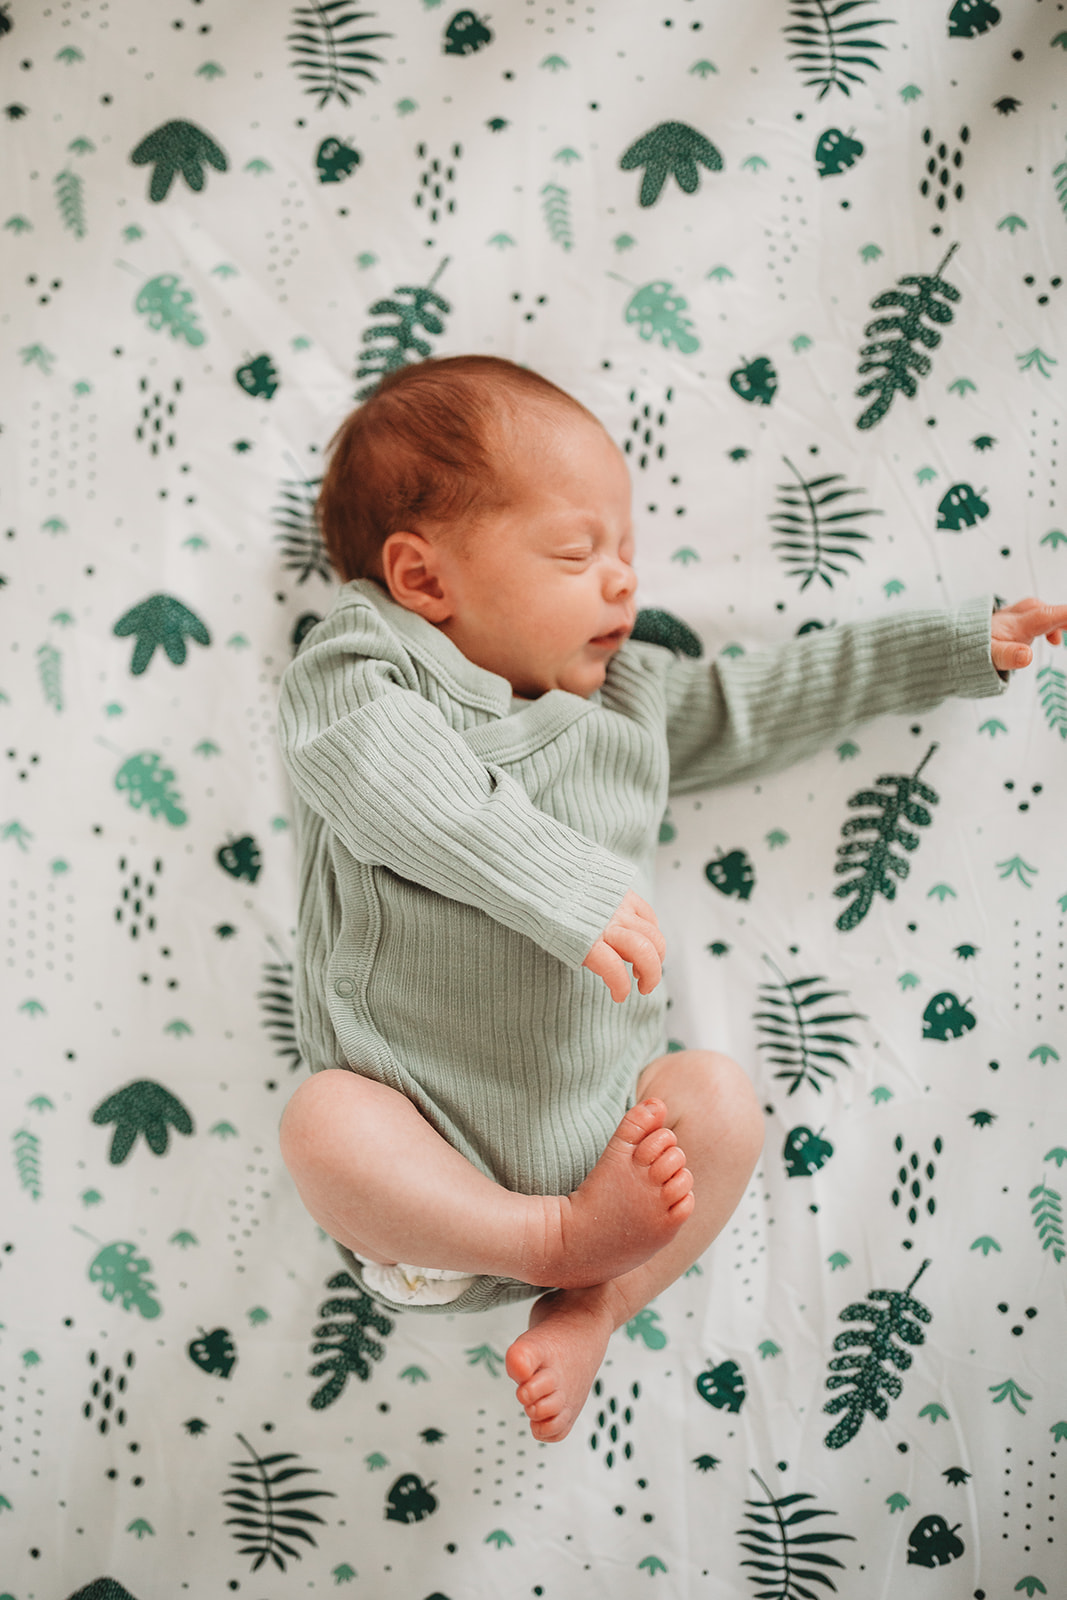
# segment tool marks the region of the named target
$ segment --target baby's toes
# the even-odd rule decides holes
[[[649,1176],[654,1183],[660,1185],[664,1184],[685,1166],[685,1155],[678,1145],[674,1144],[655,1160],[649,1168]]]
[[[558,1391],[554,1391],[531,1404],[525,1404],[524,1407],[529,1421],[543,1424],[550,1423],[559,1416],[564,1407],[564,1398]]]
[[[639,1165],[650,1166],[663,1155],[678,1144],[672,1129],[661,1127],[648,1134],[635,1148],[632,1159]]]
[[[548,1369],[542,1369],[528,1380],[520,1385],[516,1392],[520,1404],[525,1408],[534,1403],[541,1400],[554,1391],[556,1384],[555,1376]]]
[[[669,1206],[693,1191],[694,1184],[693,1176],[689,1168],[684,1166],[663,1184],[662,1195]]]

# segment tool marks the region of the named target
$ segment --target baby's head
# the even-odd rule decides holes
[[[602,684],[609,657],[633,626],[635,586],[629,480],[624,458],[592,413],[542,376],[498,357],[466,356],[425,361],[389,374],[335,435],[317,507],[330,560],[343,580],[372,577],[399,603],[441,629],[474,664],[505,677],[519,696],[534,698],[555,687],[586,697]]]

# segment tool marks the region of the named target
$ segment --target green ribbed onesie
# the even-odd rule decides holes
[[[640,1071],[667,1048],[664,985],[616,1004],[603,981],[581,965],[629,888],[654,904],[654,858],[668,797],[759,777],[798,761],[871,716],[925,711],[951,695],[976,698],[1003,693],[1007,680],[991,665],[989,595],[948,611],[912,611],[812,632],[767,652],[709,661],[630,639],[609,662],[604,686],[587,699],[556,689],[516,708],[508,681],[470,662],[441,630],[396,603],[374,580],[343,584],[328,616],[309,631],[281,680],[279,740],[294,792],[299,874],[296,1003],[298,1045],[311,1069],[350,1067],[406,1094],[440,1133],[479,1169],[514,1193],[567,1194],[585,1179],[634,1096]],[[456,1313],[535,1296],[540,1290],[512,1279],[480,1278],[453,1303],[395,1308]],[[339,1244],[350,1273],[362,1284],[360,1263]]]

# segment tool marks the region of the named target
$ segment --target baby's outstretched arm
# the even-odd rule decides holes
[[[991,656],[994,666],[1002,672],[1027,667],[1034,657],[1030,647],[1033,640],[1043,635],[1055,646],[1062,642],[1063,630],[1067,625],[1067,606],[1047,605],[1031,596],[993,613],[991,625]]]

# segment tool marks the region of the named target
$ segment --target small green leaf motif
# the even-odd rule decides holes
[[[402,1370],[399,1375],[400,1379],[409,1382],[414,1385],[420,1382],[429,1381],[429,1375],[419,1365],[409,1365]]]
[[[1006,725],[1000,720],[995,718],[991,718],[982,723],[979,728],[979,732],[988,732],[993,739],[999,733],[1008,731]]]
[[[841,1251],[836,1251],[827,1258],[832,1271],[840,1270],[851,1264],[851,1258],[845,1253]]]
[[[915,475],[918,483],[923,484],[934,479],[938,476],[936,469],[929,466],[925,466],[917,470]]]
[[[949,1419],[949,1414],[945,1408],[936,1402],[930,1402],[919,1411],[918,1415],[921,1417],[929,1417],[933,1425],[941,1418]]]
[[[1055,529],[1043,536],[1039,543],[1054,548],[1061,544],[1067,544],[1067,534],[1063,530]]]
[[[948,885],[944,884],[937,884],[928,891],[927,898],[937,897],[942,904],[947,897],[957,898],[957,892]]]
[[[985,1235],[977,1238],[970,1247],[971,1252],[980,1248],[984,1257],[988,1257],[990,1250],[994,1250],[1002,1254],[1002,1248],[998,1242],[990,1236]]]
[[[172,1244],[177,1244],[183,1249],[187,1248],[191,1245],[198,1245],[199,1241],[195,1235],[190,1231],[186,1229],[182,1229],[177,1231],[169,1237],[168,1242]]]
[[[154,1530],[150,1524],[143,1518],[137,1518],[128,1525],[126,1531],[134,1533],[139,1540],[147,1534],[154,1536]]]
[[[158,204],[165,199],[178,172],[194,192],[202,192],[206,180],[204,168],[205,163],[220,172],[228,171],[228,161],[225,153],[209,134],[190,122],[178,120],[162,124],[142,140],[131,153],[130,160],[137,165],[152,165],[152,172],[149,190],[149,200]]]
[[[994,1404],[1002,1403],[1005,1399],[1009,1399],[1013,1407],[1021,1414],[1026,1414],[1024,1406],[1019,1403],[1020,1400],[1031,1401],[1033,1397],[1021,1388],[1013,1379],[1009,1378],[999,1385],[991,1385],[988,1392],[994,1395]]]
[[[485,1538],[484,1543],[494,1543],[499,1550],[505,1545],[514,1546],[515,1541],[504,1529],[496,1529],[489,1533]]]
[[[113,1122],[115,1126],[108,1157],[110,1163],[116,1165],[125,1161],[139,1135],[143,1133],[148,1146],[158,1157],[167,1153],[170,1126],[187,1137],[194,1132],[193,1120],[180,1100],[160,1084],[144,1078],[132,1082],[104,1099],[94,1110],[91,1121],[99,1127]]]
[[[196,71],[194,75],[212,81],[220,77],[225,75],[225,69],[219,64],[215,62],[209,61],[202,64]]]
[[[977,392],[977,385],[971,380],[965,377],[961,377],[948,386],[948,392],[952,393],[955,392],[962,396],[969,391]]]
[[[723,160],[719,151],[704,135],[687,124],[669,120],[655,126],[631,144],[619,159],[619,167],[625,171],[645,167],[639,198],[641,207],[652,206],[660,196],[669,176],[673,176],[685,194],[696,193],[700,182],[699,165],[713,172],[722,170]]]
[[[1035,365],[1042,376],[1047,378],[1051,376],[1051,372],[1046,368],[1045,362],[1053,366],[1058,364],[1057,360],[1044,352],[1036,346],[1031,351],[1017,354],[1016,359],[1020,364],[1020,371],[1026,371]]]
[[[906,1509],[911,1503],[910,1499],[902,1493],[897,1492],[888,1496],[886,1502],[890,1510],[890,1514]]]
[[[489,244],[501,250],[508,247],[514,247],[516,242],[511,236],[503,232],[499,232],[491,237],[488,241]]]
[[[181,666],[185,661],[187,653],[186,637],[191,638],[203,646],[211,645],[211,635],[200,618],[180,601],[169,595],[157,593],[127,610],[114,625],[112,631],[115,637],[136,636],[137,642],[130,665],[131,675],[139,675],[145,672],[157,649],[161,647],[173,664]]]
[[[666,1573],[668,1569],[666,1565],[661,1559],[654,1555],[648,1555],[637,1564],[638,1570],[647,1569],[650,1575],[660,1572]]]
[[[627,233],[616,235],[612,242],[617,252],[621,252],[635,247],[637,242],[633,236]]]
[[[668,1341],[667,1336],[657,1325],[660,1319],[659,1313],[647,1306],[625,1324],[626,1336],[631,1340],[641,1339],[649,1349],[657,1350],[665,1347]]]
[[[344,1562],[332,1569],[332,1575],[336,1583],[351,1581],[357,1577],[359,1573],[349,1564]]]
[[[558,161],[562,161],[565,165],[569,165],[575,161],[580,161],[582,158],[578,152],[569,147],[564,147],[556,153],[553,159]]]
[[[503,1367],[504,1357],[487,1344],[483,1344],[465,1351],[468,1360],[468,1364],[473,1365],[484,1363],[493,1377],[499,1376],[499,1370]]]
[[[899,977],[898,982],[902,989],[908,989],[917,986],[920,981],[918,976],[910,972],[906,972]]]
[[[900,96],[906,103],[922,96],[923,91],[917,86],[912,84],[904,87],[900,90]]]
[[[758,1349],[761,1359],[765,1359],[774,1357],[781,1353],[781,1348],[772,1340],[768,1339],[763,1341],[759,1344]]]
[[[789,835],[781,829],[773,829],[766,836],[766,842],[769,848],[773,849],[783,846],[789,842]]]
[[[892,597],[905,591],[905,584],[901,581],[893,578],[883,585],[884,592],[888,597]]]
[[[699,554],[690,547],[683,547],[672,553],[670,560],[679,562],[684,567],[688,566],[691,562],[700,560]]]
[[[861,259],[865,261],[873,261],[879,259],[884,252],[878,245],[871,243],[862,247],[860,251]]]
[[[569,69],[569,62],[564,58],[556,53],[547,57],[539,64],[541,68],[550,70],[556,72],[565,68]]]
[[[364,1457],[364,1461],[368,1470],[373,1471],[383,1469],[388,1465],[388,1458],[383,1454],[379,1452],[373,1452]]]
[[[840,760],[853,759],[859,754],[859,746],[850,740],[846,740],[836,747],[836,752]]]
[[[720,281],[734,277],[734,273],[726,265],[719,265],[707,271],[706,278]]]
[[[1023,1577],[1016,1583],[1014,1592],[1024,1591],[1031,1597],[1036,1593],[1047,1594],[1046,1585],[1038,1578],[1032,1575]]]
[[[893,1098],[893,1093],[887,1086],[877,1086],[869,1092],[875,1104],[879,1104],[888,1101]]]
[[[1018,876],[1021,883],[1029,889],[1032,885],[1027,879],[1026,874],[1037,875],[1038,869],[1026,863],[1020,856],[1017,855],[996,864],[1002,880],[1014,874]]]
[[[813,341],[810,337],[802,333],[793,337],[790,342],[795,353],[800,353],[812,347]]]
[[[718,69],[714,64],[706,59],[703,59],[693,64],[689,69],[689,73],[705,78],[710,74],[718,74]]]
[[[1067,1438],[1067,1421],[1059,1421],[1050,1426],[1049,1430],[1052,1434],[1055,1442],[1061,1442]]]
[[[758,171],[763,168],[766,168],[769,164],[764,158],[757,154],[754,154],[742,160],[741,164],[742,168],[754,171]]]
[[[1053,1046],[1046,1044],[1042,1044],[1035,1047],[1029,1054],[1028,1059],[1032,1060],[1036,1058],[1040,1058],[1042,1065],[1046,1064],[1050,1057],[1056,1061],[1060,1061],[1060,1056]]]
[[[1062,1167],[1067,1158],[1067,1149],[1060,1147],[1054,1147],[1047,1152],[1043,1159],[1047,1161],[1054,1160],[1058,1167]]]
[[[250,1309],[247,1313],[248,1320],[254,1326],[258,1326],[270,1320],[270,1314],[264,1307],[258,1306]]]
[[[243,170],[247,172],[251,172],[255,175],[259,175],[272,172],[273,168],[270,163],[261,158],[252,158],[245,166]]]
[[[1012,235],[1018,228],[1027,229],[1028,225],[1023,218],[1015,214],[1009,214],[1002,219],[997,225],[998,231],[1007,228]]]

